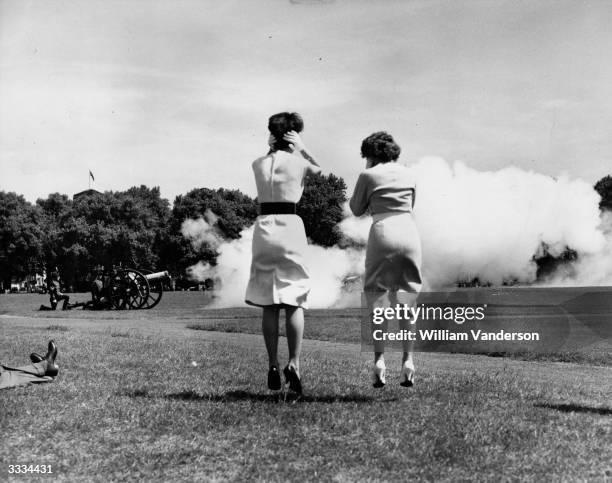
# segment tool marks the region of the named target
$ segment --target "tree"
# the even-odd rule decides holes
[[[72,202],[67,195],[56,193],[52,193],[45,199],[38,199],[36,203],[41,212],[42,237],[41,235],[42,247],[41,268],[49,270],[54,267],[63,265],[63,254],[62,235],[64,226],[72,216]]]
[[[184,195],[176,196],[172,213],[172,224],[175,232],[180,232],[180,227],[185,220],[190,218],[195,219],[207,216],[207,212],[212,212],[216,218],[216,226],[225,238],[236,239],[244,228],[252,224],[257,216],[257,205],[256,201],[238,190],[229,190],[222,188],[216,190],[202,188],[193,190]]]
[[[298,205],[297,212],[303,219],[307,235],[313,243],[323,246],[333,246],[340,240],[341,236],[336,227],[343,217],[342,207],[346,200],[346,184],[343,179],[332,174],[325,176],[318,174],[307,178],[303,195]]]
[[[255,200],[238,190],[216,189],[201,188],[192,190],[186,194],[177,196],[174,203],[169,225],[167,242],[162,257],[168,266],[176,273],[182,272],[186,267],[201,261],[215,264],[217,255],[216,246],[204,244],[196,250],[191,244],[181,233],[181,228],[184,221],[188,219],[204,218],[211,223],[222,239],[235,239],[239,237],[242,230],[252,224],[257,216],[257,204]]]
[[[595,184],[594,189],[598,192],[601,197],[601,200],[599,206],[600,210],[612,210],[612,177],[609,175],[601,179]]]
[[[0,278],[8,288],[13,277],[23,277],[39,268],[42,252],[42,240],[41,213],[38,207],[33,205],[24,199],[24,197],[13,192],[0,191]]]
[[[141,186],[131,188],[124,192],[90,193],[71,202],[66,195],[52,194],[46,199],[37,202],[43,213],[45,222],[44,252],[47,268],[58,266],[66,284],[73,285],[85,280],[92,267],[99,264],[108,265],[122,263],[126,265],[149,269],[159,268],[160,256],[167,237],[167,226],[170,215],[169,202],[161,197],[159,187],[150,188]]]

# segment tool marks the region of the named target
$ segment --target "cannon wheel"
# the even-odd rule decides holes
[[[145,309],[150,309],[156,306],[161,300],[163,293],[163,279],[156,279],[154,280],[147,280],[150,288],[148,296],[142,308]],[[148,270],[141,270],[146,275],[154,272]]]
[[[112,278],[110,284],[110,297],[112,307],[116,309],[142,309],[149,296],[150,288],[147,280],[142,273],[133,269],[119,269]]]

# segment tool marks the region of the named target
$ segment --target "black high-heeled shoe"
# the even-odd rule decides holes
[[[291,366],[287,365],[283,371],[285,378],[290,390],[294,391],[297,395],[302,395],[302,387],[300,379],[296,372],[295,368]]]
[[[268,382],[267,382],[269,390],[280,390],[282,386],[281,381],[279,370],[276,366],[270,366],[268,373]]]
[[[400,378],[400,385],[404,387],[410,387],[414,386],[415,372],[415,368],[413,363],[407,361],[403,363]]]
[[[37,353],[31,353],[30,355],[30,359],[32,363],[38,363],[43,361],[44,359],[45,358],[41,355]]]

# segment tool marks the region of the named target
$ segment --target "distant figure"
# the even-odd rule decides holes
[[[274,391],[282,388],[277,357],[280,309],[285,309],[289,361],[283,372],[290,389],[298,394],[302,393],[299,362],[304,325],[303,308],[307,307],[307,297],[310,290],[310,276],[304,260],[307,243],[303,221],[296,213],[296,204],[302,196],[306,176],[320,171],[319,166],[307,151],[298,133],[303,130],[303,119],[296,113],[283,112],[270,117],[268,125],[270,150],[268,154],[254,161],[252,167],[254,172],[260,206],[260,214],[256,221],[253,235],[250,277],[246,293],[246,303],[263,308],[262,329],[269,359],[268,387]]]
[[[367,210],[373,217],[367,245],[365,265],[364,291],[370,311],[387,294],[390,304],[396,304],[399,290],[415,294],[419,293],[422,285],[421,266],[421,244],[419,234],[412,215],[415,200],[416,186],[411,169],[396,163],[401,151],[392,136],[384,132],[376,132],[362,141],[361,154],[366,160],[366,169],[360,174],[350,202],[350,207],[355,216],[362,216]],[[413,386],[415,372],[411,342],[404,341],[400,385],[405,386]],[[385,385],[384,341],[375,342],[374,351],[373,385],[378,388]],[[400,329],[408,330],[410,321],[400,320]]]
[[[44,357],[36,353],[31,353],[30,358],[32,363],[28,365],[14,368],[0,364],[0,389],[4,389],[38,383],[51,382],[58,375],[59,367],[54,363],[57,356],[58,350],[53,340],[48,343],[48,352]]]
[[[61,287],[59,278],[59,274],[57,271],[53,271],[50,275],[47,284],[50,297],[51,310],[56,310],[57,306],[60,301],[63,301],[62,310],[67,310],[69,302],[69,296],[61,292]]]
[[[101,267],[96,267],[94,271],[94,277],[90,285],[92,300],[90,305],[92,309],[102,309],[108,307],[110,302],[106,293],[107,292],[106,288],[109,281],[107,276],[105,276],[105,270]]]

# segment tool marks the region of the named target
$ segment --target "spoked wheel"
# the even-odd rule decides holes
[[[161,300],[163,293],[163,279],[159,278],[157,279],[147,280],[150,288],[148,296],[145,302],[142,307],[144,309],[150,309],[156,306]],[[149,270],[141,270],[145,275],[145,277],[153,272]]]
[[[122,269],[117,271],[111,280],[110,287],[110,294],[111,304],[113,308],[122,310],[125,309],[138,309],[143,308],[149,296],[150,288],[147,280],[142,273],[132,269]]]

